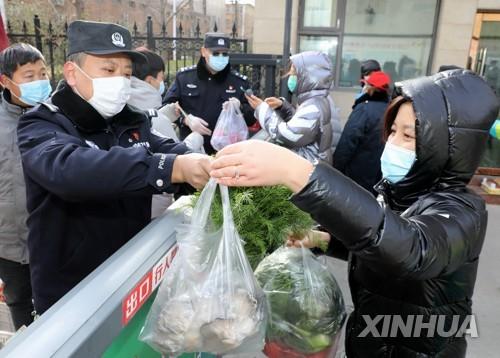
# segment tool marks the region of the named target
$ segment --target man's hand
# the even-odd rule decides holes
[[[283,105],[283,101],[281,99],[274,97],[269,97],[264,100],[272,109],[276,109],[281,107]]]
[[[177,156],[174,162],[172,173],[172,183],[187,183],[199,190],[203,188],[210,178],[209,174],[210,170],[211,157],[205,155],[194,153]]]
[[[208,127],[208,123],[202,119],[193,115],[189,114],[185,119],[185,122],[187,126],[191,129],[192,132],[196,132],[202,135],[206,135],[209,136],[213,133],[212,132]]]
[[[299,247],[311,248],[318,247],[323,248],[328,247],[328,244],[331,238],[329,234],[325,232],[314,230],[310,230],[305,236],[301,237],[290,236],[287,238],[286,245],[290,247],[294,247],[301,248]]]
[[[247,98],[249,105],[255,110],[262,102],[263,104],[263,100],[258,97],[254,95],[249,96],[245,94],[245,97]]]

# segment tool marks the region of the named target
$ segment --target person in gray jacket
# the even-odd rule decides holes
[[[147,62],[141,63],[134,63],[131,81],[131,96],[127,103],[137,108],[145,111],[152,110],[158,110],[162,105],[162,95],[165,91],[164,78],[165,65],[162,58],[157,54],[145,48],[135,49],[146,57]],[[161,111],[151,111],[150,115],[152,122],[152,127],[163,135],[173,139],[178,142],[178,137],[174,130],[172,123]]]
[[[290,58],[291,65],[288,74],[288,88],[292,93],[297,95],[298,106],[296,110],[288,103],[282,99],[268,98],[264,101],[253,95],[247,97],[249,103],[255,110],[255,115],[263,129],[269,134],[271,141],[288,148],[312,162],[321,160],[331,164],[333,153],[339,140],[341,132],[341,127],[337,109],[330,95],[330,91],[333,81],[332,63],[326,54],[314,51],[307,51],[295,55]]]
[[[19,117],[34,105],[47,99],[51,92],[51,88],[43,55],[33,46],[20,43],[9,47],[0,53],[0,81],[4,89],[0,101],[0,277],[4,283],[4,293],[13,321],[16,330],[25,325],[29,325],[32,321],[33,306],[27,243],[28,228],[26,224],[27,216],[25,185],[19,150],[17,144],[17,136],[16,131]]]

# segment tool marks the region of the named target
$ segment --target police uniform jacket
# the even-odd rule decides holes
[[[214,130],[218,119],[222,109],[222,104],[230,98],[235,96],[241,103],[241,109],[246,122],[250,126],[256,122],[253,111],[244,95],[244,91],[250,87],[246,77],[231,69],[230,65],[227,65],[224,70],[212,75],[207,69],[205,60],[202,56],[197,65],[181,69],[177,74],[175,81],[168,91],[165,97],[165,103],[171,103],[178,102],[185,112],[201,118],[207,122],[210,130]],[[180,136],[182,140],[191,133],[191,129],[180,120]],[[215,151],[210,144],[210,136],[204,136],[205,143],[204,143],[206,154],[213,154]]]
[[[29,236],[28,241],[35,308],[41,314],[103,262],[150,222],[151,214],[151,198],[153,194],[163,192],[175,192],[181,189],[178,185],[172,185],[170,181],[176,155],[187,152],[186,146],[152,133],[149,117],[144,113],[127,105],[120,113],[107,120],[100,116],[96,110],[72,90],[66,83],[62,82],[49,103],[39,105],[21,117],[18,128],[18,138],[26,182]]]

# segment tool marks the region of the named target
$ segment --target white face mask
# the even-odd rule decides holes
[[[92,81],[93,89],[93,96],[87,101],[100,115],[106,119],[112,117],[121,112],[129,99],[131,94],[131,80],[122,76],[96,78],[92,78],[76,64],[74,65],[88,78]]]

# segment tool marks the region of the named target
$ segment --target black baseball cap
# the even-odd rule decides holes
[[[204,47],[209,49],[213,51],[229,51],[230,47],[230,40],[228,36],[223,33],[209,32],[210,33],[206,33],[204,41]]]
[[[146,58],[138,52],[132,50],[132,39],[129,30],[119,25],[111,23],[76,20],[69,25],[67,33],[68,45],[68,55],[82,52],[93,55],[103,55],[119,53],[127,54],[133,62],[147,62]]]
[[[372,72],[377,71],[381,71],[381,68],[379,62],[373,59],[368,59],[370,60],[363,61],[361,64],[361,78],[365,77],[363,76],[367,76]]]

